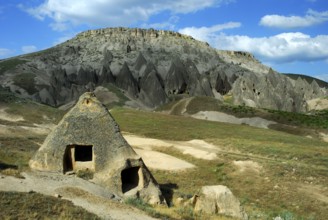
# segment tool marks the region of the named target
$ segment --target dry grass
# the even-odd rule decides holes
[[[317,187],[322,194],[328,196],[328,192],[324,187],[328,181],[328,145],[324,142],[281,132],[244,126],[221,123],[211,122],[178,116],[172,116],[156,113],[147,113],[139,111],[122,109],[114,109],[112,113],[123,131],[129,132],[143,136],[162,139],[179,140],[204,139],[219,146],[222,150],[218,160],[210,161],[196,159],[171,148],[163,148],[162,152],[166,153],[185,160],[197,166],[197,168],[182,172],[152,171],[158,182],[164,186],[165,191],[173,202],[175,197],[189,197],[198,191],[203,185],[225,185],[232,189],[233,193],[240,199],[251,219],[271,219],[279,215],[291,219],[325,219],[328,214],[327,203],[312,197],[310,192],[306,194],[298,189],[303,185]],[[236,160],[250,160],[258,163],[263,167],[263,171],[259,173],[249,172],[240,172],[232,163]],[[179,215],[179,207],[174,207],[167,211],[173,216]],[[198,219],[195,215],[193,218]]]
[[[32,192],[28,193],[12,192],[4,192],[0,191],[0,204],[1,210],[0,215],[0,219],[83,219],[88,220],[95,219],[101,219],[93,214],[86,211],[80,207],[74,206],[72,202],[49,196],[47,196]]]
[[[189,207],[174,206],[174,199],[178,197],[188,198],[199,190],[203,185],[216,185],[220,184],[228,186],[241,201],[251,219],[271,219],[276,216],[286,216],[290,219],[311,219],[324,220],[328,214],[328,205],[324,200],[328,193],[325,187],[328,180],[328,147],[326,143],[320,141],[276,131],[255,128],[247,126],[204,121],[185,117],[138,111],[129,109],[115,108],[111,112],[123,131],[143,136],[154,138],[185,141],[193,139],[202,139],[219,146],[222,150],[219,155],[219,159],[211,161],[197,159],[170,148],[165,148],[160,151],[185,160],[196,165],[195,169],[182,172],[151,171],[160,184],[164,192],[173,206],[169,208],[158,207],[154,210],[164,216],[176,219],[230,219],[222,216],[196,216]],[[16,175],[18,171],[27,169],[28,160],[39,147],[37,143],[42,143],[45,137],[41,136],[31,136],[27,134],[26,138],[8,137],[0,137],[0,172]],[[261,165],[263,169],[260,173],[248,172],[239,172],[232,162],[236,160],[251,160]],[[12,109],[11,113],[21,115],[28,119],[26,123],[38,123],[40,119],[36,114],[17,107],[21,105],[17,102]],[[58,121],[63,112],[45,108],[45,110],[39,109],[34,111],[44,114],[53,121]],[[48,214],[39,209],[30,213],[44,219]],[[7,211],[14,208],[18,204],[8,202]],[[32,197],[27,200],[31,202],[37,197]],[[321,200],[316,198],[316,195],[322,195]],[[56,200],[53,204],[61,203],[61,200]]]

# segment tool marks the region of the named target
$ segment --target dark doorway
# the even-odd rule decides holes
[[[65,173],[73,170],[73,163],[71,151],[72,146],[67,146],[65,150],[63,162],[63,172]]]
[[[125,193],[137,187],[138,187],[139,183],[139,171],[140,167],[133,167],[125,169],[121,172],[122,190],[123,193]]]
[[[65,151],[63,161],[63,171],[64,173],[79,169],[92,169],[93,165],[87,163],[93,162],[93,146],[91,145],[67,145]]]
[[[91,145],[75,145],[75,154],[74,152],[75,161],[83,161],[81,162],[88,161],[92,161],[93,159],[93,146]]]

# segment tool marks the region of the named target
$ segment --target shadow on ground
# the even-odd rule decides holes
[[[164,197],[169,207],[173,204],[172,203],[174,193],[174,189],[178,189],[179,188],[177,184],[173,183],[166,183],[164,184],[159,184],[160,186],[160,190],[161,190]]]

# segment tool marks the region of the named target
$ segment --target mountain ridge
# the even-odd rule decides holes
[[[98,86],[110,83],[121,89],[132,100],[152,108],[162,105],[173,99],[175,95],[194,96],[209,96],[219,98],[228,93],[233,95],[233,104],[289,111],[303,112],[307,110],[306,101],[327,95],[327,90],[314,83],[310,84],[302,80],[292,80],[262,64],[250,53],[238,51],[222,51],[212,48],[205,42],[198,41],[189,36],[171,31],[157,31],[153,29],[124,28],[120,27],[84,31],[73,38],[52,48],[38,52],[0,61],[0,82],[5,87],[9,87],[11,91],[45,104],[56,106],[60,106],[75,100],[84,92],[93,90]],[[29,92],[17,82],[17,78],[24,78],[22,74],[33,74],[33,80],[29,80]],[[14,62],[18,63],[8,68],[4,68],[6,62]]]

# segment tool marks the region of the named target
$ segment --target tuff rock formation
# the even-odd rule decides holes
[[[99,184],[107,188],[116,194],[123,197],[132,196],[139,196],[151,204],[158,204],[164,202],[161,192],[158,185],[142,160],[125,140],[121,134],[118,126],[106,108],[98,100],[93,93],[85,93],[80,98],[78,102],[64,117],[49,135],[48,135],[43,144],[30,161],[29,165],[34,170],[62,173],[63,174],[82,171],[92,172],[93,176],[92,182]]]
[[[206,43],[195,40],[191,37],[170,31],[158,31],[151,29],[107,28],[82,32],[70,40],[46,50],[6,60],[0,61],[0,81],[2,85],[21,95],[52,106],[59,106],[78,99],[80,95],[86,91],[91,91],[100,86],[105,86],[110,83],[122,90],[128,98],[133,101],[152,108],[168,102],[177,95],[192,96],[211,96],[218,98],[226,94],[232,94],[234,104],[291,111],[306,111],[306,101],[328,95],[327,88],[320,87],[317,83],[308,82],[301,79],[294,80],[276,72],[258,62],[251,53],[236,51],[221,51],[212,48]],[[14,80],[24,74],[30,74],[33,79],[28,81],[31,91],[27,91]],[[7,68],[6,62],[11,63],[12,68]]]
[[[233,195],[229,188],[225,186],[219,185],[214,186],[202,186],[200,193],[196,197],[194,202],[195,206],[194,208],[195,212],[202,212],[210,214],[220,214],[230,216],[239,219],[243,220],[247,220],[248,218],[247,214],[243,210],[238,199]]]

